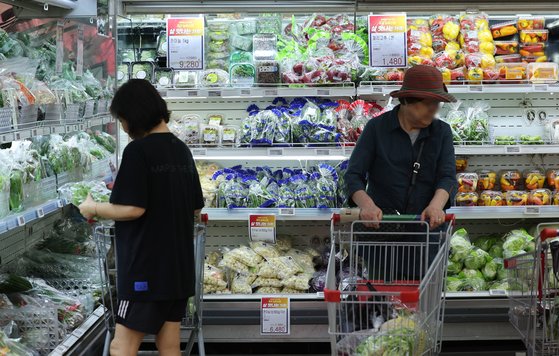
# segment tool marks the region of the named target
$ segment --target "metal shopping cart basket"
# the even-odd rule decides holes
[[[101,301],[105,307],[107,311],[104,315],[104,319],[106,330],[103,352],[103,356],[109,355],[110,343],[114,334],[115,326],[114,310],[115,303],[113,297],[116,291],[116,254],[109,246],[114,246],[113,242],[114,238],[114,226],[106,225],[98,225],[94,227],[94,238],[97,250],[99,265],[99,270],[101,275],[102,295]],[[195,342],[197,342],[198,348],[198,355],[204,356],[205,352],[202,325],[203,303],[202,305],[203,291],[203,276],[205,249],[206,230],[208,218],[208,214],[201,214],[200,222],[196,224],[194,228],[195,272],[196,279],[195,290],[195,296],[190,299],[188,304],[186,317],[183,321],[184,329],[189,330],[190,334],[185,350],[183,352],[184,355],[190,355]]]
[[[555,223],[546,223],[538,225],[537,232],[536,247],[534,251],[505,259],[504,264],[507,270],[509,286],[509,317],[512,324],[521,335],[526,346],[528,355],[559,355],[559,240],[550,240],[559,236],[559,230],[549,227],[559,225]]]
[[[358,221],[358,214],[342,210],[341,214],[334,214],[332,218],[332,245],[328,267],[326,287],[324,291],[325,300],[328,304],[329,329],[333,355],[432,355],[440,352],[445,300],[444,290],[449,242],[454,224],[454,215],[448,215],[445,224],[435,231],[430,231],[428,223],[420,221],[420,217],[407,215],[385,216],[378,229],[369,227],[371,222]]]

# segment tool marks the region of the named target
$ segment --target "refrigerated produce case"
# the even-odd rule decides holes
[[[113,170],[117,163],[114,121],[107,109],[114,91],[115,65],[115,43],[110,33],[99,35],[100,23],[110,22],[108,8],[97,7],[97,1],[7,1],[0,3],[1,19],[0,71],[1,103],[0,138],[2,162],[2,186],[0,196],[0,260],[2,299],[0,310],[2,351],[17,354],[51,354],[56,355],[95,352],[94,346],[102,335],[104,308],[95,306],[98,290],[96,280],[87,274],[89,257],[94,251],[89,244],[90,238],[82,223],[75,221],[75,209],[70,207],[86,197],[92,186],[102,187],[112,180]]]
[[[231,208],[235,197],[219,197],[218,183],[210,183],[215,170],[241,165],[246,169],[267,166],[273,171],[285,168],[310,170],[323,163],[340,171],[341,162],[349,158],[360,128],[345,131],[342,125],[333,130],[344,139],[293,141],[282,141],[280,133],[272,135],[273,144],[261,145],[256,141],[219,140],[230,126],[242,129],[235,134],[242,137],[243,125],[258,125],[248,119],[251,110],[290,105],[299,98],[318,97],[322,103],[331,101],[346,109],[338,100],[345,100],[357,114],[364,104],[358,100],[373,102],[381,109],[370,109],[368,120],[391,103],[387,94],[399,88],[402,75],[397,71],[356,81],[354,67],[353,78],[346,82],[294,85],[293,76],[282,75],[282,84],[252,83],[241,86],[219,79],[210,87],[194,75],[187,81],[159,87],[172,112],[172,126],[177,134],[182,134],[200,165],[202,178],[209,186],[204,187],[207,201],[216,204],[205,209],[209,216],[207,251],[248,245],[247,227],[249,214],[275,214],[278,220],[278,234],[291,235],[295,247],[301,249],[310,246],[320,251],[330,244],[329,225],[330,214],[342,205],[336,203],[333,207],[309,208],[276,205],[272,208],[259,208],[255,204],[245,208]],[[172,1],[161,4],[147,4],[141,1],[127,0],[121,2],[121,14],[128,19],[119,26],[119,44],[153,41],[152,28],[163,31],[165,23],[160,15],[175,16],[205,14],[208,36],[211,43],[222,41],[215,32],[225,30],[214,24],[227,23],[235,27],[257,21],[265,13],[282,13],[282,29],[276,38],[285,39],[286,27],[306,26],[312,18],[319,21],[338,18],[340,10],[358,25],[369,11],[407,12],[409,18],[427,18],[437,13],[486,12],[491,26],[531,15],[545,18],[550,30],[546,48],[548,60],[558,62],[557,36],[554,25],[559,18],[559,6],[554,2],[542,1],[528,4],[521,1],[506,4],[492,1],[458,2],[404,1],[379,2],[359,1],[351,4],[344,2],[253,3],[249,1],[239,3]],[[485,128],[481,136],[462,136],[456,139],[455,150],[460,164],[467,163],[467,172],[515,170],[524,170],[559,167],[559,143],[549,136],[545,125],[557,120],[557,80],[530,80],[530,76],[506,77],[507,64],[496,66],[506,78],[489,77],[478,81],[449,78],[448,90],[462,101],[462,108],[474,107],[482,101],[488,104]],[[207,342],[258,342],[327,342],[326,312],[322,294],[314,292],[291,295],[292,331],[290,336],[260,336],[260,295],[208,294],[204,296],[206,335]],[[506,290],[486,290],[447,293],[444,335],[444,341],[491,340],[516,340],[520,337],[509,323]],[[559,212],[558,206],[480,206],[455,206],[448,211],[456,214],[458,228],[466,228],[471,240],[488,235],[502,236],[515,228],[529,227],[556,217]],[[219,128],[208,130],[209,141],[202,136],[212,116],[220,116]],[[445,104],[440,117],[446,120],[452,108]],[[219,69],[227,71],[225,63],[212,62],[209,67],[224,65]],[[123,33],[135,28],[137,32],[129,37]],[[147,23],[146,36],[142,35],[142,23]],[[461,205],[471,205],[465,196]],[[197,119],[202,126],[191,125]],[[156,62],[167,65],[160,57]],[[501,198],[506,205],[506,193]],[[207,42],[208,53],[213,53]],[[510,48],[496,42],[502,48]]]

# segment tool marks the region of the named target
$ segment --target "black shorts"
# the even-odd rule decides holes
[[[122,325],[130,329],[144,333],[149,334],[157,335],[165,322],[181,322],[186,316],[187,301],[177,300],[179,301],[167,301],[145,302],[121,300],[118,303],[115,315],[117,323]]]

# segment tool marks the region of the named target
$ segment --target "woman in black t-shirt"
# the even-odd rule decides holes
[[[180,322],[185,316],[188,298],[194,295],[194,261],[193,232],[194,218],[203,207],[203,199],[198,174],[190,151],[186,145],[170,132],[167,126],[169,115],[166,104],[154,87],[147,81],[133,79],[121,86],[116,93],[111,105],[111,112],[121,123],[124,129],[133,140],[125,148],[109,203],[96,203],[89,197],[79,208],[86,219],[96,217],[115,220],[117,263],[117,286],[118,304],[115,312],[117,323],[115,337],[111,345],[111,355],[136,355],[145,334],[155,334],[159,353],[166,355],[180,355]]]

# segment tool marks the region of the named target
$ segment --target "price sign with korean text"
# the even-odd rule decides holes
[[[167,62],[168,68],[187,70],[204,70],[204,17],[167,18],[167,43],[168,49]]]
[[[290,335],[290,299],[287,297],[263,297],[261,300],[261,335]]]
[[[252,241],[262,241],[272,243],[276,243],[276,216],[268,214],[261,214],[259,215],[249,215],[249,236]]]
[[[374,67],[397,68],[407,67],[407,19],[406,14],[380,14],[376,15],[372,14],[368,16],[369,50],[369,54],[370,66]]]

